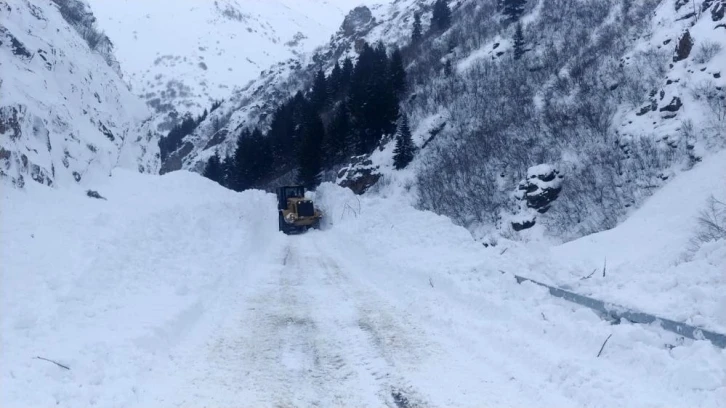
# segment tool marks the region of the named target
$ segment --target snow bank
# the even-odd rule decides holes
[[[250,275],[245,265],[260,257],[276,258],[266,251],[282,238],[277,234],[274,196],[257,191],[235,194],[195,174],[180,172],[158,177],[120,171],[111,178],[92,187],[106,200],[87,197],[82,190],[52,190],[32,183],[25,192],[3,189],[1,205],[0,270],[0,385],[0,405],[5,407],[38,406],[137,406],[145,378],[162,375],[155,371],[175,355],[174,347],[182,343],[195,344],[191,336],[226,313],[219,299],[237,281]],[[35,357],[47,357],[71,368],[66,370]]]
[[[421,338],[429,337],[450,347],[441,360],[431,359],[429,369],[447,374],[432,381],[421,367],[417,376],[431,393],[425,397],[440,406],[459,406],[482,400],[488,385],[480,382],[483,372],[471,370],[467,361],[477,361],[494,389],[486,401],[499,406],[528,406],[536,399],[548,406],[587,406],[596,403],[603,405],[656,406],[666,401],[672,406],[719,406],[726,396],[726,351],[717,349],[707,342],[691,342],[657,328],[623,323],[613,327],[587,309],[551,297],[545,289],[529,283],[518,285],[510,273],[527,273],[526,266],[536,267],[536,254],[520,252],[513,258],[500,247],[486,248],[474,241],[468,231],[433,213],[417,211],[401,201],[371,196],[359,197],[337,186],[326,184],[319,188],[316,199],[327,214],[326,226],[318,235],[330,252],[340,253],[344,270],[358,271],[359,279],[375,287],[411,321],[420,322]],[[465,390],[476,389],[467,397],[435,392],[453,385]],[[596,359],[599,348],[608,335],[612,335],[602,356]],[[498,382],[499,375],[509,378],[506,386]],[[451,333],[457,340],[449,340],[441,333]]]
[[[612,326],[588,310],[551,297],[543,288],[527,283],[519,285],[509,272],[518,271],[522,261],[475,242],[468,231],[433,213],[417,211],[403,197],[359,197],[333,184],[323,184],[314,197],[325,212],[324,229],[289,238],[278,232],[275,196],[258,191],[234,193],[194,174],[178,172],[156,177],[117,170],[111,178],[91,185],[104,199],[91,198],[81,189],[54,190],[33,183],[25,190],[3,189],[1,198],[0,285],[0,406],[109,406],[328,406],[338,403],[360,406],[392,405],[394,392],[431,406],[559,406],[630,406],[719,407],[726,398],[726,353],[705,341],[683,340],[658,328],[627,324]],[[696,259],[721,260],[724,255],[719,246],[704,246]],[[613,335],[599,358],[597,352],[609,335]],[[69,370],[35,356],[57,361]]]

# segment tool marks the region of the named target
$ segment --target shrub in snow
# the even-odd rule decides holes
[[[714,241],[726,239],[726,202],[721,201],[712,196],[708,200],[705,209],[700,212],[698,219],[698,228],[695,235],[692,240],[692,249],[695,253],[703,244]]]
[[[721,51],[722,47],[720,43],[709,41],[703,41],[697,49],[694,55],[694,61],[700,64],[705,64],[709,62],[716,55]]]

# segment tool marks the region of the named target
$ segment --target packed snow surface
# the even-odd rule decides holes
[[[275,196],[255,190],[237,194],[186,171],[155,177],[121,171],[92,187],[106,200],[90,198],[81,190],[53,190],[31,182],[24,191],[2,188],[0,273],[0,407],[56,406],[149,407],[188,406],[241,407],[305,406],[413,406],[692,407],[723,407],[726,400],[726,352],[705,341],[685,341],[656,327],[627,324],[611,325],[588,310],[551,297],[544,289],[532,284],[518,285],[508,270],[522,266],[497,249],[485,248],[444,217],[416,210],[396,199],[357,196],[331,184],[322,185],[314,197],[327,216],[323,230],[292,237],[278,233]],[[597,351],[612,334],[600,357]],[[68,370],[36,356],[68,366]]]

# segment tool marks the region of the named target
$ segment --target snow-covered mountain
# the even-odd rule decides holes
[[[0,407],[442,407],[723,407],[726,400],[726,61],[726,0],[451,0],[451,26],[429,31],[434,0],[397,0],[387,6],[354,8],[325,48],[269,66],[251,85],[230,91],[223,102],[177,140],[155,134],[168,112],[149,120],[149,106],[126,87],[109,39],[98,31],[85,0],[0,0],[0,237]],[[322,229],[291,237],[280,232],[277,196],[257,189],[236,192],[194,173],[215,153],[229,156],[244,128],[268,128],[281,102],[295,94],[303,109],[291,112],[279,128],[315,140],[333,121],[338,96],[323,73],[345,56],[374,55],[376,80],[400,71],[382,47],[366,48],[362,41],[400,46],[408,86],[396,100],[410,119],[417,157],[403,169],[393,167],[394,135],[383,135],[367,152],[322,169],[328,181],[342,182],[364,174],[365,195],[327,181],[306,194],[323,213]],[[193,9],[208,23],[202,8],[269,4],[272,10],[284,3],[201,2]],[[516,25],[504,20],[499,2],[523,5]],[[358,81],[358,96],[375,94],[387,81]],[[424,32],[416,44],[410,45],[414,13],[420,13]],[[566,291],[590,298],[572,303],[551,295]],[[158,74],[195,77],[162,64]],[[175,147],[162,167],[159,143]],[[127,7],[154,8],[160,3],[138,0]],[[157,16],[157,28],[175,25]],[[294,161],[280,172],[294,174]]]
[[[566,240],[616,226],[630,209],[682,171],[725,145],[726,37],[723,1],[705,1],[695,7],[683,1],[576,1],[530,0],[523,3],[516,25],[504,14],[499,1],[450,1],[452,25],[445,31],[428,31],[434,0],[398,0],[387,6],[354,9],[328,45],[309,56],[272,67],[246,88],[238,91],[178,146],[161,167],[166,171],[184,168],[200,171],[205,161],[216,152],[223,156],[231,154],[241,128],[259,126],[264,130],[279,103],[299,90],[308,91],[318,68],[330,73],[333,64],[346,56],[356,57],[362,41],[404,47],[410,88],[401,109],[409,115],[416,143],[422,148],[405,182],[417,186],[421,206],[451,217],[485,236],[490,234],[536,238],[545,233]],[[396,183],[400,173],[392,172],[392,155],[375,153],[365,172],[372,168]],[[425,37],[420,45],[413,47],[410,41],[415,12],[421,14]],[[521,39],[515,40],[518,24],[521,28]],[[380,148],[391,153],[392,144]],[[548,184],[556,176],[559,182]]]
[[[359,3],[373,3],[386,0],[220,0],[210,1],[188,0],[88,0],[99,19],[99,26],[107,32],[117,49],[117,55],[134,93],[142,97],[157,113],[155,120],[160,130],[168,130],[180,116],[188,112],[198,115],[216,100],[227,99],[234,88],[244,86],[273,64],[301,55],[326,42],[339,26],[345,14]]]
[[[174,171],[181,168],[201,171],[206,160],[216,152],[223,156],[230,155],[233,151],[238,129],[246,127],[265,126],[280,103],[299,90],[306,90],[311,84],[314,73],[318,68],[331,69],[334,62],[347,56],[355,58],[357,54],[355,46],[358,41],[374,42],[381,39],[393,44],[405,42],[414,11],[429,9],[433,0],[397,0],[383,4],[379,3],[354,8],[338,23],[339,28],[326,44],[315,52],[282,61],[262,71],[260,75],[240,89],[235,89],[218,110],[211,114],[194,133],[185,138],[182,145],[162,165],[162,172]]]
[[[37,0],[3,0],[0,4],[2,23],[0,29],[0,174],[17,186],[22,186],[27,176],[40,183],[51,185],[70,185],[95,176],[107,176],[112,168],[120,166],[151,173],[158,172],[158,136],[148,125],[151,112],[127,87],[116,71],[117,66],[109,49],[103,49],[102,37],[92,27],[92,16],[84,3],[74,0],[63,1]],[[65,16],[59,11],[59,4],[63,4]]]

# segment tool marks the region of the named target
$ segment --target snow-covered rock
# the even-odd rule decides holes
[[[150,117],[150,111],[128,89],[113,67],[109,65],[103,55],[90,49],[88,44],[60,13],[57,5],[49,0],[26,1],[22,0],[8,0],[1,3],[2,23],[0,30],[0,139],[0,173],[17,186],[23,186],[28,178],[47,185],[65,185],[83,182],[90,177],[108,174],[112,168],[120,166],[143,172],[158,172],[157,136],[144,121]]]

